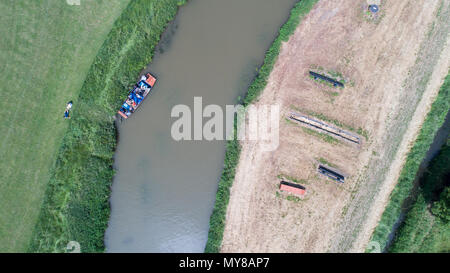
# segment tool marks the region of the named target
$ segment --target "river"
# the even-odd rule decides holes
[[[188,105],[193,110],[194,96],[202,97],[204,106],[214,104],[223,106],[236,103],[239,96],[244,95],[263,60],[266,51],[276,36],[280,27],[288,17],[295,0],[191,0],[180,9],[178,15],[165,32],[152,62],[144,72],[150,71],[158,79],[152,94],[128,120],[118,123],[119,139],[114,166],[117,171],[112,187],[110,220],[105,236],[107,252],[203,252],[207,239],[210,216],[213,208],[220,175],[222,170],[225,151],[225,141],[175,141],[171,136],[171,126],[176,119],[171,117],[171,107],[180,104]]]

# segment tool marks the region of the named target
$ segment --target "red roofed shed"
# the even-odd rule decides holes
[[[279,190],[289,192],[298,195],[302,195],[306,194],[306,188],[298,184],[293,183],[285,181],[281,181]]]

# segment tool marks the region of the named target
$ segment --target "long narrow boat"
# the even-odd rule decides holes
[[[149,73],[144,76],[142,76],[141,80],[137,83],[129,93],[126,100],[122,105],[118,112],[119,115],[126,119],[141,105],[143,101],[150,92],[156,82],[156,78]]]

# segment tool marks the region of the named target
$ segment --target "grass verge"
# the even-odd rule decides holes
[[[372,156],[367,164],[362,170],[362,172],[357,181],[346,213],[342,218],[339,229],[342,231],[335,235],[334,243],[329,252],[347,252],[352,251],[353,247],[368,217],[372,207],[376,202],[376,195],[380,191],[387,176],[389,170],[397,155],[399,148],[416,110],[430,82],[433,72],[441,59],[441,55],[445,47],[449,31],[450,5],[444,1],[440,1],[440,12],[435,12],[435,16],[432,21],[434,27],[428,26],[428,37],[422,40],[417,53],[415,62],[409,69],[408,74],[404,80],[402,86],[403,91],[399,93],[398,105],[395,110],[385,121],[385,133],[382,141],[388,145],[381,145],[377,151],[378,156]],[[383,246],[383,240],[379,243]]]
[[[358,134],[362,136],[368,141],[369,137],[369,133],[364,129],[360,127],[357,129],[347,124],[345,124],[335,119],[330,118],[327,116],[321,113],[317,113],[309,110],[303,109],[301,109],[291,104],[290,108],[297,111],[302,112],[313,117],[315,117],[326,122],[332,123],[338,127],[351,131]]]
[[[113,118],[127,91],[135,82],[143,68],[152,60],[153,51],[168,23],[174,19],[178,6],[184,4],[186,0],[132,0],[117,20],[98,53],[88,73],[77,100],[74,100],[73,115],[58,155],[45,196],[46,196],[29,248],[30,252],[64,252],[68,241],[78,241],[82,252],[104,252],[104,234],[110,214],[109,202],[110,187],[114,172],[112,167],[114,151],[116,146],[116,131]]]
[[[334,164],[329,162],[325,159],[321,157],[318,159],[317,160],[322,164],[327,165],[333,168],[337,168],[338,167]]]
[[[306,133],[313,136],[318,138],[328,143],[333,144],[337,144],[341,142],[330,135],[325,133],[322,133],[312,129],[304,127],[302,127],[302,130]]]
[[[434,207],[435,202],[439,202],[439,194],[444,186],[450,187],[450,185],[445,185],[446,179],[450,178],[450,164],[447,163],[450,161],[450,142],[448,142],[431,162],[423,178],[420,182],[419,192],[416,200],[407,214],[403,223],[398,230],[391,246],[388,251],[402,253],[408,252],[412,253],[425,252],[433,252],[431,253],[443,252],[448,253],[450,250],[450,230],[446,221],[440,217],[436,217],[431,211],[430,208]]]
[[[450,73],[445,78],[444,84],[440,88],[437,98],[433,103],[431,109],[424,122],[414,145],[408,154],[406,161],[401,173],[397,184],[390,196],[390,200],[384,211],[380,220],[372,236],[371,241],[377,241],[384,249],[388,242],[389,235],[392,231],[395,224],[403,210],[403,203],[409,196],[414,185],[414,181],[420,165],[434,139],[437,132],[444,122],[447,114],[450,109]]]
[[[239,158],[241,148],[239,141],[235,139],[227,142],[227,148],[225,158],[224,167],[219,184],[214,208],[210,220],[210,225],[207,243],[205,249],[205,253],[210,253],[219,252],[222,242],[225,225],[226,212],[229,200],[230,192],[230,188],[234,180],[236,168]],[[282,42],[286,42],[304,17],[312,8],[318,0],[300,0],[291,11],[290,17],[287,21],[281,28],[278,35],[267,52],[263,64],[259,70],[258,74],[248,89],[246,96],[243,101],[245,107],[257,99],[267,84],[267,80],[272,70],[280,51]]]

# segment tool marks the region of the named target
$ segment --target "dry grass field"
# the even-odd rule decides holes
[[[356,1],[319,1],[282,48],[280,55],[263,93],[255,105],[279,104],[282,110],[280,121],[280,145],[275,152],[263,152],[257,143],[242,141],[242,151],[228,206],[225,229],[221,252],[359,252],[363,251],[392,191],[406,155],[448,71],[450,56],[448,45],[448,1],[383,1],[377,18],[368,18],[366,1]],[[360,135],[362,145],[352,144],[305,128],[287,119],[288,114],[293,111],[313,116]],[[307,195],[300,200],[277,191],[281,175],[298,181],[307,188]],[[334,88],[313,80],[307,75],[310,69],[317,69],[332,75],[338,75],[345,79],[345,88]],[[340,170],[347,175],[345,183],[340,184],[317,173],[318,163],[325,163]]]

